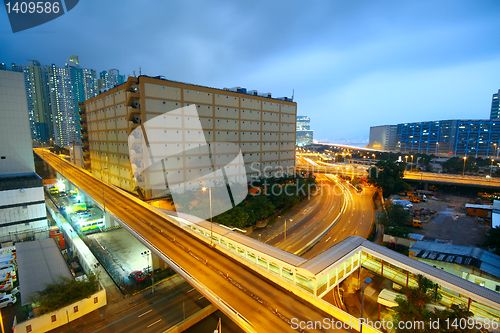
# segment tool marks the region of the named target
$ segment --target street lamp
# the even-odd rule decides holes
[[[146,257],[147,263],[147,270],[149,274],[150,267],[151,265],[151,270],[152,288],[152,293],[154,293],[154,272],[152,262],[150,266],[150,264],[149,257],[151,253],[149,250],[145,250],[147,251],[141,252],[141,256]],[[152,260],[152,255],[151,258]]]
[[[212,223],[213,225],[212,216],[212,210],[211,193],[211,189],[210,187],[208,188],[209,194],[209,200],[210,218],[210,228],[211,230],[210,241],[211,246],[213,241],[213,236]],[[203,187],[202,190],[205,191],[207,190],[207,187]]]
[[[439,142],[436,142],[436,156],[438,153]]]
[[[465,169],[466,161],[467,157],[465,155],[463,158],[464,162],[463,169],[463,177],[465,174]]]
[[[363,319],[364,301],[364,294],[366,285],[370,284],[372,281],[372,279],[371,278],[367,278],[364,280],[364,284],[362,287],[362,294],[361,307],[361,311],[360,322],[361,320],[360,327],[360,333],[362,333],[363,329]]]
[[[286,222],[287,224],[287,220],[285,217],[284,230],[284,242],[286,242],[286,235],[287,227]],[[290,219],[290,222],[292,222],[292,219]]]
[[[105,201],[104,188],[103,171],[108,169],[109,168],[104,168],[103,170],[102,165],[101,163],[101,178],[102,188],[103,202],[103,206],[104,214],[106,214],[105,205]]]
[[[413,171],[413,160],[414,156],[412,154],[411,157],[411,166],[410,171]]]
[[[490,178],[492,176],[492,172],[494,159],[492,157],[491,161],[490,172]]]

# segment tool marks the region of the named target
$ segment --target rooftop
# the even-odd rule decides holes
[[[500,256],[491,253],[480,248],[454,245],[424,242],[418,241],[410,249],[410,251],[415,253],[414,257],[425,259],[471,266],[478,268],[487,273],[500,278]]]
[[[48,238],[35,241],[18,243],[16,245],[18,268],[18,273],[20,289],[20,293],[23,306],[31,304],[31,298],[39,291],[45,289],[47,285],[56,281],[61,277],[66,277],[71,278],[73,277],[53,238]]]
[[[43,183],[42,179],[35,173],[30,175],[10,177],[0,177],[0,191],[15,190],[20,189],[31,188],[42,187]]]

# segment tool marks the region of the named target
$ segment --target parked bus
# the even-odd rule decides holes
[[[84,231],[88,231],[96,229],[101,229],[105,227],[105,224],[104,219],[100,218],[102,219],[97,219],[86,221],[82,221],[77,223],[79,224],[81,230]]]

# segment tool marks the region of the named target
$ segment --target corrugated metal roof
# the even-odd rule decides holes
[[[30,298],[37,292],[45,289],[46,285],[55,281],[60,277],[67,277],[72,278],[72,275],[54,239],[48,238],[40,240],[29,242],[16,243],[16,247],[18,268],[18,274],[22,306],[31,304]]]
[[[349,236],[349,237],[336,244],[327,250],[317,255],[305,262],[300,265],[299,268],[306,270],[310,272],[315,275],[320,273],[327,268],[335,263],[342,258],[358,248],[366,240],[362,238],[357,236]]]
[[[446,272],[398,253],[386,248],[368,241],[365,241],[362,245],[363,251],[367,252],[392,264],[401,268],[412,272],[416,274],[420,274],[432,280],[445,288],[452,290],[481,303],[494,308],[499,308],[500,302],[500,294],[496,292],[468,281]]]
[[[493,208],[493,206],[492,205],[488,205],[472,204],[466,204],[466,208],[472,208],[479,209],[492,210]]]

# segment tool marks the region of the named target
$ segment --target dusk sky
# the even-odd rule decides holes
[[[294,90],[299,114],[310,116],[315,139],[334,142],[340,139],[368,139],[370,126],[445,119],[488,119],[492,94],[500,90],[500,1],[492,1],[400,1],[245,1],[108,1],[82,0],[74,9],[53,21],[13,35],[5,9],[0,10],[0,62],[26,64],[28,59],[35,59],[46,65],[53,64],[63,66],[71,55],[78,55],[82,66],[100,71],[116,67],[123,74],[132,75],[133,71],[152,76],[163,75],[168,79],[218,88],[238,86],[272,93],[274,97],[291,96]]]

